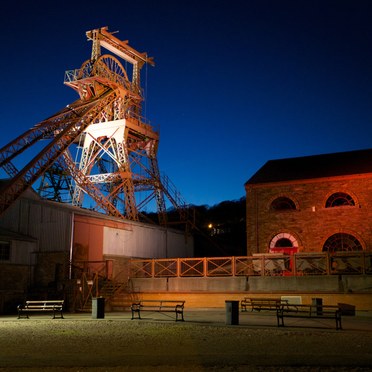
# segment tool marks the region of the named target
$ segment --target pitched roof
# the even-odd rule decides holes
[[[37,200],[41,199],[39,195],[32,187],[28,187],[24,192],[22,195],[23,196],[27,196],[28,198],[37,199]],[[11,181],[10,177],[5,179],[0,179],[0,192],[4,191],[2,189],[6,187]]]
[[[15,240],[20,240],[25,241],[36,242],[37,240],[37,239],[30,236],[15,232],[0,227],[0,238],[4,239]]]
[[[301,180],[319,178],[372,173],[372,149],[343,152],[319,155],[301,157],[273,160],[271,160],[264,164],[245,184],[253,184]]]

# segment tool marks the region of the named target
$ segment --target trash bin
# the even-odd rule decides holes
[[[313,305],[316,309],[316,314],[318,315],[322,315],[323,313],[323,302],[322,298],[312,298],[312,307]]]
[[[238,325],[239,323],[239,301],[225,301],[226,309],[226,324],[231,325]]]
[[[104,318],[104,314],[105,298],[101,297],[97,297],[99,298],[93,298],[92,301],[92,318],[97,319],[102,319]]]

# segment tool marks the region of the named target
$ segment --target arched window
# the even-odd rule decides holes
[[[348,194],[343,192],[338,192],[333,194],[327,199],[326,204],[326,208],[336,207],[345,206],[355,206],[355,202],[352,197]]]
[[[324,244],[323,250],[331,253],[341,251],[360,251],[364,249],[361,244],[357,238],[350,234],[344,233],[336,233],[328,238]]]
[[[296,205],[294,202],[294,201],[287,197],[279,197],[272,201],[270,208],[272,210],[279,211],[296,210]]]

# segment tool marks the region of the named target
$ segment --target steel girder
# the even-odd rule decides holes
[[[42,122],[16,139],[5,146],[0,151],[0,166],[11,176],[10,180],[3,185],[0,195],[0,213],[2,213],[29,187],[52,166],[74,141],[92,122],[94,123],[102,110],[108,103],[116,98],[117,92],[110,90],[98,99],[93,100],[89,105],[85,102],[80,106],[76,104],[73,110],[62,110],[63,112]],[[54,134],[54,139],[40,152],[20,171],[16,171],[16,167],[12,165],[11,160],[33,144],[36,140],[49,137]],[[86,191],[110,214],[121,216],[123,215],[115,209],[105,198],[97,194],[97,190],[92,189],[89,180],[82,176],[78,173],[75,166],[72,161],[70,165],[69,171],[73,173],[72,177],[81,184],[84,184]],[[69,158],[65,155],[65,161]]]
[[[58,201],[63,201],[62,188],[75,187],[67,194],[72,204],[83,206],[83,195],[88,195],[96,204],[95,208],[107,214],[138,221],[138,210],[151,200],[155,199],[161,224],[166,224],[166,208],[164,196],[168,198],[174,207],[179,210],[178,197],[162,183],[157,158],[159,135],[141,116],[143,96],[140,86],[140,70],[146,62],[154,66],[153,59],[148,57],[146,53],[140,53],[129,46],[127,41],[121,41],[113,36],[104,28],[86,32],[88,39],[93,41],[92,58],[83,63],[80,69],[65,72],[65,84],[76,90],[80,98],[54,115],[38,124],[18,137],[0,150],[0,165],[10,177],[9,181],[3,185],[0,196],[0,213],[4,212],[24,191],[43,175],[39,189],[42,196]],[[43,138],[50,141],[20,172],[11,161]],[[127,72],[117,58],[108,54],[101,55],[101,46],[132,65],[132,80],[129,79]],[[94,137],[84,148],[80,158],[73,160],[72,150],[76,150],[87,135]],[[109,124],[123,122],[121,137],[110,132]],[[145,190],[151,194],[137,204],[135,194]],[[91,128],[104,128],[99,134]]]

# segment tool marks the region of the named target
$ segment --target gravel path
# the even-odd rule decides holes
[[[0,371],[92,371],[148,371],[156,368],[160,371],[291,371],[372,371],[372,332],[368,331],[320,329],[232,326],[186,322],[130,320],[116,319],[54,320],[37,317],[30,319],[0,321]]]

